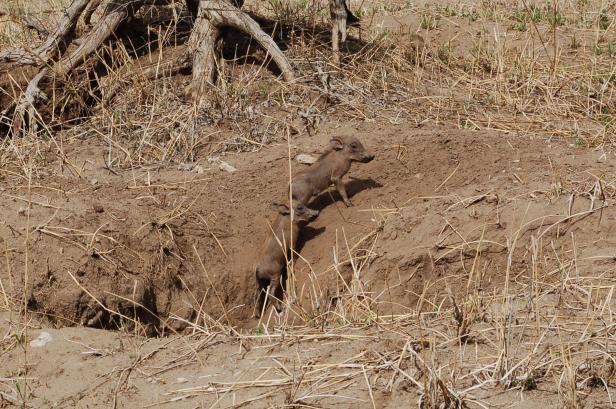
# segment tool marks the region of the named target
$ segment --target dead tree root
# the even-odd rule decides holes
[[[188,97],[197,100],[204,91],[207,86],[214,83],[218,71],[217,66],[221,52],[221,31],[226,27],[234,28],[249,35],[257,41],[273,60],[280,70],[283,77],[286,81],[292,81],[294,77],[293,70],[289,62],[272,38],[261,29],[258,23],[247,14],[240,10],[241,3],[232,3],[222,0],[199,0],[196,22],[189,40],[188,53],[192,56],[193,66],[193,76],[191,82],[185,91]]]
[[[40,46],[31,50],[16,48],[0,52],[0,61],[16,66],[33,65],[41,68],[27,83],[23,82],[15,88],[19,94],[14,96],[8,107],[0,107],[1,123],[11,123],[12,134],[36,130],[36,122],[45,120],[38,109],[41,103],[51,103],[46,93],[56,84],[60,84],[71,76],[81,76],[90,68],[78,69],[85,63],[108,41],[114,41],[121,24],[129,20],[143,6],[168,4],[170,0],[73,0],[56,28]],[[143,73],[147,77],[155,77],[161,73],[185,71],[192,65],[192,78],[184,93],[193,101],[197,101],[215,82],[221,66],[223,34],[225,29],[231,28],[242,32],[256,40],[279,69],[284,81],[294,80],[294,71],[289,61],[269,34],[264,32],[256,21],[241,9],[244,0],[185,0],[188,11],[192,17],[192,30],[181,56],[174,55],[173,61],[162,61],[163,67],[152,67]],[[329,0],[332,20],[332,46],[335,60],[339,61],[339,41],[345,41],[347,25],[355,25],[358,20],[347,8],[344,0]],[[80,39],[75,39],[75,30],[80,17],[90,29]],[[102,10],[102,16],[91,25],[92,14],[97,10]],[[101,99],[103,103],[113,97],[118,90],[112,87],[111,92]],[[55,88],[53,101],[57,97]]]

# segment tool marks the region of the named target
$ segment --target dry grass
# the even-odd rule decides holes
[[[543,8],[489,1],[409,7],[405,2],[364,2],[359,13],[368,24],[351,43],[340,67],[333,65],[321,32],[326,12],[309,1],[295,2],[267,1],[265,6],[253,1],[247,6],[291,26],[285,34],[286,52],[298,71],[298,79],[290,85],[272,78],[264,63],[248,64],[242,55],[225,63],[218,85],[197,105],[186,103],[179,92],[187,79],[168,76],[152,80],[137,67],[128,74],[120,68],[132,59],[122,46],[112,51],[111,73],[102,84],[101,95],[114,94],[75,126],[56,132],[44,128],[23,138],[0,139],[0,182],[30,184],[58,162],[80,178],[79,164],[70,163],[63,150],[73,139],[89,138],[108,147],[106,164],[112,172],[196,163],[201,158],[236,151],[256,150],[272,142],[292,141],[294,132],[313,133],[327,117],[424,125],[428,123],[562,138],[575,145],[609,147],[615,142],[616,42],[613,33],[616,16],[608,4],[590,6],[590,2],[551,1]],[[615,372],[612,277],[578,274],[575,241],[569,251],[552,248],[546,227],[529,236],[507,238],[509,264],[504,288],[481,291],[481,262],[463,278],[468,286],[462,291],[436,291],[427,288],[415,305],[405,305],[400,313],[381,315],[389,306],[385,294],[368,291],[363,273],[373,261],[383,227],[400,209],[375,209],[375,231],[351,243],[342,230],[333,246],[333,262],[327,271],[310,271],[310,287],[298,288],[289,283],[299,299],[308,293],[311,305],[307,310],[288,297],[283,315],[270,310],[256,330],[244,334],[229,326],[230,318],[212,317],[202,310],[183,338],[184,353],[159,371],[199,362],[199,353],[217,337],[231,343],[283,350],[291,344],[303,346],[315,342],[336,342],[339,349],[379,341],[379,346],[337,363],[305,362],[297,355],[292,367],[262,368],[258,360],[232,382],[205,382],[199,387],[176,388],[167,400],[211,397],[212,407],[236,394],[246,397],[232,405],[236,408],[270,396],[284,396],[285,407],[311,407],[326,398],[353,403],[345,390],[364,389],[363,405],[375,408],[374,390],[412,389],[416,391],[419,408],[491,407],[489,400],[495,390],[532,391],[540,386],[567,408],[582,408],[589,400],[611,406]],[[0,281],[0,313],[6,313],[8,330],[0,339],[0,362],[7,351],[23,347],[24,372],[0,378],[0,400],[28,407],[26,339],[30,321],[25,292],[15,300],[15,288],[27,288],[27,272],[12,271],[7,241],[0,252],[6,259]],[[14,16],[27,11],[51,25],[62,3],[28,3],[11,1],[0,8]],[[9,17],[0,17],[0,47],[38,40]],[[117,391],[126,383],[131,369],[145,363],[153,354],[140,357],[106,381],[117,381]],[[593,203],[612,200],[611,181],[604,180],[592,191]],[[332,273],[341,278],[336,295],[320,289],[320,276]],[[512,261],[528,264],[526,271],[513,270]],[[343,279],[342,267],[351,267],[351,280]],[[585,215],[563,214],[560,222]],[[247,55],[263,59],[253,46]],[[156,66],[160,54],[146,57]]]
[[[221,80],[199,106],[186,103],[179,92],[187,80],[180,77],[152,79],[143,71],[158,64],[164,72],[164,55],[157,51],[129,70],[121,69],[132,57],[125,45],[110,51],[105,63],[112,72],[102,80],[100,91],[103,104],[94,110],[76,107],[64,99],[57,101],[56,111],[74,110],[90,117],[67,139],[97,133],[101,142],[109,146],[109,165],[124,168],[156,164],[193,162],[196,157],[230,151],[258,149],[265,144],[280,140],[288,124],[296,131],[314,132],[323,119],[334,114],[338,117],[371,121],[450,124],[465,128],[548,135],[565,139],[578,145],[593,146],[612,143],[616,46],[609,30],[614,19],[613,11],[604,5],[599,13],[588,6],[581,15],[576,4],[562,1],[555,3],[556,10],[525,5],[504,7],[488,1],[475,4],[423,6],[364,4],[357,10],[367,22],[359,40],[351,40],[341,68],[333,65],[324,42],[325,11],[310,2],[272,2],[250,3],[246,7],[264,12],[286,30],[275,29],[275,33],[288,47],[287,54],[297,68],[299,78],[291,85],[273,80],[263,64],[246,64],[246,57],[264,60],[257,47],[248,42],[247,47],[222,67]],[[0,25],[6,33],[0,47],[37,41],[33,34],[17,29],[14,22]],[[153,45],[155,49],[175,42],[172,26],[160,26]],[[30,147],[27,141],[23,149],[3,149],[4,163]],[[19,2],[8,7],[13,15],[24,9]],[[425,16],[439,24],[425,26],[423,20]],[[54,11],[60,6],[54,3],[44,9]],[[77,87],[70,96],[83,94]],[[527,24],[525,28],[515,26],[515,22]]]

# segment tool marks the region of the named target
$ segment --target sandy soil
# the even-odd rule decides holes
[[[365,32],[354,31],[345,51],[344,72],[328,71],[328,32],[304,38],[291,30],[278,38],[303,77],[291,86],[279,82],[259,64],[260,52],[247,50],[251,62],[227,62],[224,74],[230,78],[196,109],[178,95],[190,79],[184,75],[149,83],[136,77],[106,79],[117,94],[109,105],[93,110],[92,117],[49,138],[0,138],[0,408],[409,408],[602,408],[613,407],[616,356],[613,294],[616,277],[616,228],[613,124],[613,25],[600,29],[590,2],[569,3],[553,49],[547,8],[536,22],[507,2],[376,2],[364,7]],[[261,319],[254,318],[255,274],[253,265],[275,215],[272,203],[286,201],[289,176],[306,167],[295,160],[297,154],[319,155],[335,135],[356,135],[376,157],[371,163],[352,165],[345,182],[354,206],[347,209],[332,186],[311,204],[321,215],[302,230],[281,315],[269,308]],[[0,39],[27,42],[30,34],[16,30],[17,22],[0,22]],[[0,84],[27,82],[12,78],[0,66]],[[550,72],[551,50],[557,50],[558,69]],[[613,5],[605,8],[606,16],[613,16]],[[0,105],[11,97],[2,92]]]
[[[228,317],[236,324],[252,326],[253,271],[249,271],[274,216],[270,203],[284,200],[288,173],[287,145],[272,146],[259,152],[225,156],[224,160],[239,170],[234,173],[221,172],[217,164],[199,163],[203,173],[164,169],[113,174],[103,166],[104,151],[88,143],[67,150],[70,163],[83,165],[77,178],[65,170],[64,175],[44,178],[35,186],[13,186],[2,191],[3,235],[12,269],[22,271],[29,260],[29,307],[46,315],[60,325],[80,324],[106,327],[127,324],[106,313],[105,308],[140,318],[152,326],[147,331],[164,331],[165,325],[151,317],[195,319],[182,313],[186,305],[218,320],[223,312],[220,301],[235,307]],[[368,164],[353,164],[346,187],[356,206],[346,209],[333,188],[312,203],[323,212],[302,234],[301,258],[295,263],[299,292],[307,300],[324,302],[341,291],[339,279],[351,280],[353,268],[348,262],[349,250],[359,256],[363,285],[381,301],[412,306],[426,283],[439,277],[467,273],[478,251],[495,264],[476,285],[501,284],[509,247],[517,241],[526,242],[531,234],[559,238],[553,242],[566,247],[580,224],[579,240],[592,237],[597,255],[610,246],[609,226],[596,225],[599,214],[603,223],[610,222],[610,209],[588,213],[590,201],[582,194],[570,204],[570,193],[592,188],[595,178],[605,178],[613,165],[601,153],[571,148],[559,142],[548,144],[543,139],[454,130],[406,130],[405,126],[345,125],[331,124],[314,138],[301,138],[292,146],[292,156],[325,148],[331,135],[359,134],[378,159]],[[547,228],[570,213],[582,219],[579,223]],[[34,228],[31,248],[18,246],[29,228]],[[336,259],[342,264],[338,272],[329,268]],[[24,205],[30,196],[34,204],[31,210]]]
[[[576,270],[589,275],[613,276],[615,212],[598,198],[593,204],[588,196],[597,180],[605,180],[604,190],[611,189],[611,155],[530,137],[428,127],[413,129],[400,125],[330,123],[314,138],[298,138],[291,147],[292,155],[322,150],[331,135],[357,134],[377,156],[373,163],[353,165],[347,185],[355,206],[346,209],[333,189],[315,203],[322,213],[304,232],[300,258],[295,264],[297,296],[292,313],[284,316],[290,326],[309,324],[302,335],[285,339],[284,332],[262,335],[253,317],[254,273],[249,269],[272,217],[269,202],[284,198],[288,167],[287,145],[270,146],[258,152],[224,156],[224,160],[239,170],[231,174],[203,161],[203,173],[166,169],[111,174],[103,165],[101,148],[85,143],[67,149],[69,163],[83,163],[77,176],[67,171],[42,179],[28,189],[22,182],[2,188],[2,245],[14,275],[2,278],[18,291],[24,264],[28,259],[28,301],[30,309],[45,316],[32,315],[27,342],[45,330],[54,339],[40,349],[25,343],[5,354],[5,377],[17,376],[26,359],[33,407],[109,407],[116,399],[118,407],[154,407],[178,398],[173,407],[226,406],[265,396],[255,408],[284,403],[290,397],[326,407],[356,405],[354,398],[370,403],[370,391],[380,408],[415,402],[418,394],[406,392],[408,380],[371,368],[369,381],[373,390],[366,390],[362,365],[382,368],[392,350],[404,348],[404,339],[379,335],[378,326],[354,329],[352,321],[340,320],[340,329],[326,335],[310,329],[328,320],[327,315],[343,310],[359,322],[375,319],[373,314],[403,317],[406,312],[432,310],[447,290],[456,296],[472,288],[487,294],[500,289],[509,273],[512,287],[525,271],[530,237],[540,237],[558,254],[568,254],[573,239],[578,252]],[[362,285],[361,294],[371,313],[350,308],[354,285]],[[214,331],[226,316],[242,337]],[[531,407],[532,395],[510,392],[508,399],[523,399]],[[137,338],[133,334],[170,334],[158,339]],[[271,309],[264,319],[271,326],[279,319]],[[84,326],[122,329],[118,332],[80,328]],[[26,249],[23,241],[29,227],[32,245]],[[516,257],[507,271],[509,248]],[[3,332],[9,331],[9,318],[2,319]],[[257,385],[244,385],[242,379],[256,379]],[[25,207],[26,197],[32,197],[32,209]],[[559,272],[544,280],[558,282]],[[196,328],[213,333],[202,338]],[[67,326],[75,328],[52,329],[47,325]],[[137,329],[130,320],[141,319]],[[183,336],[170,333],[184,330]]]

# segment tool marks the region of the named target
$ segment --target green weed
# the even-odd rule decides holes
[[[517,31],[524,32],[528,31],[528,28],[526,22],[518,21],[520,22],[517,22],[512,25],[512,29],[516,30]]]
[[[420,17],[420,27],[425,30],[432,30],[437,28],[437,20],[432,16],[428,14],[422,14]]]
[[[616,56],[616,46],[613,42],[608,42],[608,43],[604,45],[596,44],[593,50],[596,55],[606,55],[611,57]]]
[[[607,30],[608,29],[610,25],[610,21],[609,17],[605,11],[602,11],[599,17],[598,24],[599,28],[603,30]]]

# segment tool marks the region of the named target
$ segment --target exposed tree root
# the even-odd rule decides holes
[[[54,68],[54,72],[64,77],[70,72],[85,61],[85,59],[97,50],[105,40],[113,34],[121,23],[140,8],[144,4],[144,0],[131,0],[127,1],[117,0],[106,0],[104,4],[104,14],[82,41],[80,45],[68,56],[59,61]]]
[[[48,101],[46,93],[57,78],[63,80],[73,73],[83,77],[83,72],[76,69],[87,61],[108,39],[118,34],[118,28],[146,4],[153,5],[169,4],[171,0],[73,0],[55,30],[42,45],[32,50],[17,48],[0,52],[0,62],[9,62],[16,66],[33,65],[42,68],[27,84],[20,82],[24,88],[20,95],[15,96],[9,107],[2,107],[1,116],[12,119],[13,134],[26,130],[36,130],[36,121],[45,119],[37,112],[37,106]],[[188,68],[192,63],[192,79],[185,92],[192,99],[197,101],[207,88],[213,85],[220,70],[224,29],[231,28],[253,37],[277,66],[286,82],[294,79],[294,73],[289,61],[271,37],[263,31],[257,22],[241,9],[244,0],[184,0],[194,21],[191,34],[181,56],[176,55],[169,61],[162,61],[142,71],[147,78],[155,77],[163,73],[175,73]],[[330,0],[330,9],[332,20],[332,45],[334,57],[338,62],[339,41],[345,42],[347,25],[357,24],[358,20],[347,8],[344,0]],[[90,26],[94,11],[102,9],[102,15],[84,36],[73,42],[77,23],[82,16],[86,26]],[[103,102],[110,100],[119,88],[111,86],[109,95],[103,96]],[[26,21],[27,25],[31,26],[44,36],[44,27]],[[67,52],[72,43],[74,48]]]
[[[294,77],[292,67],[273,39],[262,30],[258,24],[250,16],[239,9],[240,4],[236,5],[224,0],[200,0],[194,29],[189,42],[189,53],[193,55],[193,79],[186,92],[192,99],[197,99],[203,92],[206,85],[214,82],[217,71],[216,66],[221,47],[221,29],[225,27],[231,27],[247,34],[254,38],[269,54],[280,70],[284,79],[290,82]]]
[[[27,120],[28,124],[27,130],[32,131],[36,131],[37,128],[36,119],[38,115],[36,111],[36,107],[39,102],[48,100],[46,94],[42,92],[39,86],[40,82],[47,76],[48,69],[44,68],[30,81],[26,89],[22,94],[14,109],[13,122],[13,134],[19,134],[24,129],[23,125]],[[8,112],[3,112],[1,116],[5,116]]]
[[[40,39],[44,39],[48,38],[49,34],[48,30],[43,25],[39,20],[30,15],[27,14],[22,17],[22,21],[25,26],[30,29],[36,31]]]
[[[119,25],[123,21],[143,4],[143,0],[105,0],[105,12],[102,17],[73,52],[56,63],[42,69],[29,83],[25,90],[14,105],[12,133],[17,134],[26,129],[22,126],[28,121],[27,131],[36,131],[36,108],[39,103],[47,100],[47,96],[41,89],[40,83],[49,75],[53,73],[65,78],[72,70],[85,61],[109,36],[113,34]],[[39,62],[47,64],[55,52],[61,55],[69,43],[79,18],[84,11],[90,0],[75,0],[71,5],[55,33],[39,48],[40,52],[35,54]],[[13,107],[11,106],[2,112],[2,116],[8,116]],[[27,64],[31,62],[23,58],[15,61],[19,64]]]
[[[217,71],[217,59],[221,52],[222,43],[220,30],[207,19],[201,5],[199,3],[194,27],[188,42],[188,49],[187,53],[192,56],[192,80],[185,90],[186,96],[193,100],[197,100],[207,86],[213,84],[215,80]]]
[[[351,13],[346,4],[346,0],[329,0],[331,21],[332,27],[331,37],[333,58],[335,63],[338,64],[340,59],[339,54],[339,46],[340,42],[344,43],[346,41],[347,33],[347,25],[355,26],[359,24],[359,19]]]
[[[98,8],[102,2],[102,0],[91,0],[88,5],[83,14],[83,18],[84,22],[87,26],[91,26],[91,20],[92,16],[94,13]]]
[[[14,62],[21,65],[44,65],[56,55],[61,55],[71,41],[78,20],[83,11],[91,0],[75,0],[66,11],[64,16],[59,23],[57,28],[53,34],[40,46],[33,50],[28,50],[21,48],[7,50],[0,53],[0,61],[10,62]]]

